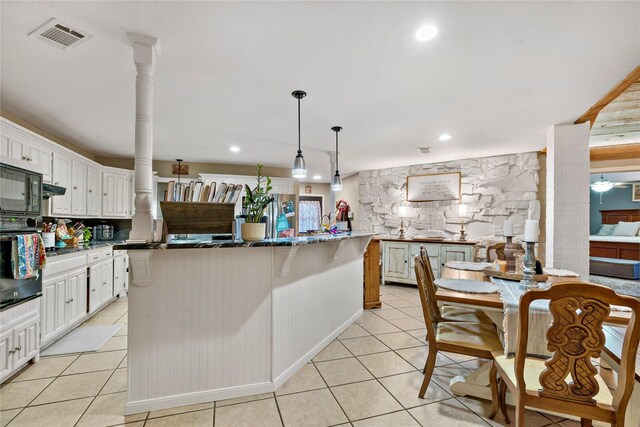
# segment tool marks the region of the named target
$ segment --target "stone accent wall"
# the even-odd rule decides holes
[[[502,238],[504,220],[514,218],[516,238],[521,240],[524,232],[524,222],[526,218],[540,219],[540,208],[537,193],[539,163],[535,152],[409,166],[376,170],[363,171],[359,173],[359,206],[356,218],[359,231],[376,233],[389,236],[398,236],[400,221],[398,206],[406,200],[406,176],[453,172],[462,172],[462,203],[468,205],[468,217],[465,222],[469,238],[482,241]],[[440,201],[434,202],[407,203],[407,212],[404,222],[407,235],[411,237],[420,236],[454,238],[458,236],[462,219],[458,217],[457,201]]]

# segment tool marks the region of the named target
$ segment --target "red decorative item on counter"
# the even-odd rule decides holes
[[[351,224],[349,216],[350,207],[348,203],[344,200],[339,200],[336,204],[336,222],[340,221],[344,221],[348,223],[347,228],[350,232],[352,229]]]

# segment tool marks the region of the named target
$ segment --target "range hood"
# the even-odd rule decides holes
[[[42,190],[42,196],[45,200],[53,196],[60,196],[65,194],[66,190],[66,188],[61,186],[53,185],[54,184],[43,183]]]

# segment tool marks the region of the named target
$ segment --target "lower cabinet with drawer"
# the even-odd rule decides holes
[[[46,346],[83,322],[87,317],[106,305],[113,299],[113,256],[111,247],[88,251],[89,253],[81,252],[48,258],[47,266],[43,273],[43,294],[40,300],[40,345]]]
[[[39,310],[40,299],[33,299],[17,306],[8,309],[0,313],[0,382],[7,378],[24,366],[31,360],[39,358],[39,351],[40,347],[39,334],[40,321]]]
[[[412,284],[416,284],[416,280],[414,266],[414,257],[419,254],[421,246],[424,246],[427,251],[429,258],[435,277],[439,278],[445,263],[451,261],[473,261],[475,253],[474,242],[467,242],[463,243],[453,241],[429,242],[410,240],[403,241],[397,240],[384,240],[382,245],[383,273],[383,283],[390,282],[394,282]]]

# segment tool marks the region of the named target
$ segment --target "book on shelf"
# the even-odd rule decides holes
[[[223,182],[219,186],[217,190],[216,194],[213,200],[214,204],[215,203],[221,202],[223,197],[226,192],[227,188],[227,184]]]
[[[165,201],[175,201],[175,188],[176,182],[174,181],[169,181],[168,183],[167,190],[165,194]]]
[[[212,202],[213,202],[216,192],[216,182],[212,182],[210,186],[209,196],[208,197],[207,202],[211,203]]]

